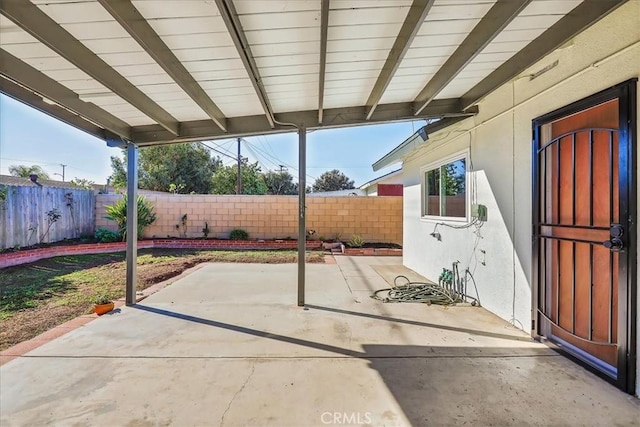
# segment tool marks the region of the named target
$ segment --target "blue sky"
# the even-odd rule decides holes
[[[65,179],[84,178],[103,184],[111,173],[110,156],[119,154],[119,150],[107,147],[106,143],[4,95],[0,95],[0,174],[8,174],[8,166],[16,164],[39,165],[55,179],[61,179],[62,164],[66,164]],[[312,184],[314,179],[327,170],[338,169],[354,180],[357,186],[393,170],[396,166],[374,173],[370,165],[388,152],[422,126],[424,121],[409,122],[312,131],[307,136],[307,183]],[[242,155],[253,161],[259,161],[263,170],[277,169],[280,164],[287,166],[289,171],[297,178],[298,150],[297,152],[297,133],[248,137],[242,144]],[[235,139],[208,142],[207,144],[231,155],[235,155],[237,147]],[[231,159],[221,157],[225,163],[232,163]]]

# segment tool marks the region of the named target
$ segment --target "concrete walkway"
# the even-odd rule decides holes
[[[639,402],[565,359],[481,308],[431,306],[407,304],[386,305],[368,298],[371,291],[388,285],[373,267],[400,264],[398,258],[340,257],[335,265],[307,265],[307,310],[296,307],[296,265],[209,264],[136,305],[103,317],[0,367],[0,422],[1,426],[78,425],[147,426],[312,426],[335,425],[418,426],[463,425],[636,425],[640,419]]]

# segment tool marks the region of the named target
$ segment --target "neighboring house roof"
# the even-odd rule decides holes
[[[372,165],[374,172],[399,162],[405,157],[419,147],[428,141],[430,133],[434,133],[454,124],[466,118],[467,117],[450,117],[433,122],[426,125],[421,128],[408,138]]]
[[[369,181],[357,188],[363,190],[376,184],[383,180],[387,179],[400,174],[402,173],[402,169],[397,169],[379,177]]]
[[[79,187],[74,185],[69,182],[58,181],[54,180],[50,180],[38,179],[36,183],[30,180],[30,178],[25,178],[7,175],[0,175],[0,184],[9,186],[33,186],[31,187],[41,186],[63,188],[75,189],[79,189]]]

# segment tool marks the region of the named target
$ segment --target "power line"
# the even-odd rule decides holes
[[[254,146],[255,149],[259,151],[265,156],[275,161],[273,164],[277,166],[280,166],[280,164],[290,167],[294,169],[295,169],[295,167],[291,165],[288,164],[277,157],[270,154],[261,148],[257,146]]]
[[[279,168],[282,173],[282,167],[286,167],[298,173],[298,168],[291,164],[287,163],[280,159],[271,145],[267,137],[263,135],[259,135],[257,138],[263,140],[269,148],[273,154],[271,154],[264,149],[256,145],[253,145],[253,148],[261,153],[267,158],[271,159],[269,163],[272,163]],[[315,181],[318,178],[308,173],[305,175]]]
[[[256,146],[254,146],[254,148],[262,153],[267,156],[279,163],[274,163],[278,166],[282,166],[280,165],[286,166],[297,172],[298,170],[295,166],[288,164],[280,159],[272,156],[271,155],[260,148]],[[306,176],[311,179],[316,180],[317,178],[307,173]]]
[[[229,154],[233,156],[235,156],[235,153],[228,148],[226,147],[228,146],[222,144],[229,144],[229,146],[236,143],[236,140],[234,139],[232,140],[228,140],[220,142],[216,147],[217,148],[228,153]],[[214,143],[213,141],[210,143]]]
[[[275,166],[279,166],[279,159],[276,158],[267,153],[259,147],[250,143],[247,140],[247,145],[251,147],[254,152],[254,153],[257,157],[257,152],[259,151],[264,159],[265,159],[270,163]]]
[[[267,167],[267,161],[275,166],[277,166],[276,164],[265,157],[264,156],[259,156],[252,146],[249,144],[245,144],[246,147],[249,152],[255,157],[259,164],[259,165],[265,169],[269,170],[272,168]]]
[[[267,137],[268,136],[260,136],[261,139],[263,139],[267,146],[269,150],[274,156],[275,157],[277,157],[277,154],[271,145]]]
[[[53,163],[37,161],[24,159],[6,158],[8,157],[0,157],[0,159],[5,160],[16,161],[30,163],[44,165],[54,165],[58,167],[59,163]]]
[[[203,142],[200,142],[200,144],[209,149],[221,155],[232,159],[235,161],[237,161],[237,157],[236,156],[232,156],[214,148],[209,146]]]
[[[91,172],[86,170],[80,169],[76,167],[72,166],[66,166],[70,169],[72,169],[80,172],[87,173],[91,174],[95,172]]]

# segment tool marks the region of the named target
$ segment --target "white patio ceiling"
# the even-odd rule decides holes
[[[140,145],[287,131],[292,129],[277,122],[292,123],[310,128],[341,126],[420,118],[449,118],[453,120],[474,113],[474,105],[484,96],[624,2],[620,0],[148,0],[4,0],[0,2],[0,91],[103,139],[126,139]]]

